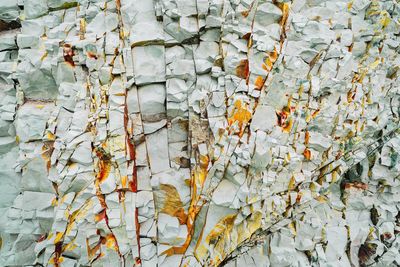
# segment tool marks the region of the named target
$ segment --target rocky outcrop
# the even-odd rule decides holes
[[[355,0],[326,1],[322,0],[142,0],[1,0],[0,5],[0,204],[1,266],[393,266],[400,265],[400,146],[399,111],[400,103],[399,58],[400,5],[397,1]]]

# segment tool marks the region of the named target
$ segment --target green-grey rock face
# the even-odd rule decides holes
[[[194,266],[400,266],[400,77],[400,6],[398,1],[354,0],[73,0],[0,0],[0,212],[0,266]]]

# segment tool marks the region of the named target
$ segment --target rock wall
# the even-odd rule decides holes
[[[0,202],[1,266],[311,266],[400,266],[400,77],[400,2],[393,0],[273,0],[0,0]]]

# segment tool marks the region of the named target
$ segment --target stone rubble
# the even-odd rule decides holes
[[[0,212],[0,266],[335,266],[400,266],[400,37],[400,3],[390,0],[142,0],[0,0]]]

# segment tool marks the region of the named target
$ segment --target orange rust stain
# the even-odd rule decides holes
[[[42,234],[36,241],[38,243],[42,242],[42,241],[46,240],[47,236],[47,232],[46,234]]]
[[[127,155],[129,155],[130,160],[134,160],[136,156],[135,153],[135,148],[131,141],[130,140],[128,135],[128,131],[127,130],[126,139],[126,151]]]
[[[66,62],[73,67],[75,66],[73,59],[74,53],[73,47],[69,44],[64,44],[63,51],[63,55],[65,62]]]
[[[61,262],[63,262],[60,260],[62,253],[62,249],[63,241],[58,241],[54,243],[56,244],[55,245],[54,256],[50,261],[55,267],[59,267]],[[59,232],[57,235],[58,236]],[[56,238],[57,240],[57,237]]]
[[[64,245],[64,236],[70,232],[74,222],[81,214],[85,212],[86,208],[83,208],[73,212],[68,218],[68,223],[65,232],[56,232],[56,234],[54,240],[55,249],[54,251],[54,255],[49,261],[49,263],[53,264],[55,266],[59,266],[59,264],[63,262],[63,260],[62,253],[67,250],[71,250],[75,248],[77,246],[72,242],[68,244]],[[53,234],[51,232],[50,236],[44,235],[37,241],[39,242],[43,241],[47,236],[47,240],[48,239],[52,238]]]
[[[296,201],[296,203],[300,203],[301,199],[303,194],[300,192],[297,194]]]
[[[176,254],[184,254],[189,246],[193,236],[194,232],[194,223],[197,216],[201,208],[201,207],[197,205],[197,201],[195,205],[190,205],[186,224],[188,229],[188,232],[187,237],[184,244],[181,246],[176,247],[172,247],[162,253],[162,255],[165,255],[170,256]],[[197,196],[196,201],[200,200]]]
[[[47,159],[46,166],[47,173],[49,173],[51,166],[51,162],[52,161],[48,160]]]
[[[243,38],[241,39],[249,40],[251,36],[251,35],[250,31],[249,33],[247,33],[241,37]]]
[[[96,187],[96,195],[102,207],[105,209],[107,208],[107,203],[106,205],[105,197],[100,190],[99,185],[97,182]],[[107,219],[107,214],[105,217],[106,221]]]
[[[267,57],[264,62],[262,66],[263,69],[269,72],[270,71],[272,70],[273,64],[269,57]]]
[[[96,259],[103,256],[103,254],[101,251],[101,247],[102,245],[106,246],[106,248],[115,250],[119,255],[121,258],[122,256],[119,249],[118,243],[113,233],[111,233],[106,236],[100,236],[98,241],[96,245],[92,248],[90,246],[87,238],[86,241],[87,249],[89,258],[93,258],[97,252],[98,251],[100,250],[100,254],[96,257]]]
[[[131,133],[133,132],[133,125],[128,125],[129,120],[127,102],[127,93],[125,93],[124,117],[125,142],[126,149],[125,151],[126,155],[129,155],[129,163],[133,165],[132,168],[132,181],[129,181],[129,187],[133,192],[137,192],[137,172],[135,147],[129,138]],[[136,230],[135,228],[138,247],[138,256],[135,260],[137,264],[141,264],[141,256],[140,233],[140,225],[138,217],[139,217],[139,213],[138,208],[135,208],[135,215],[134,215]]]
[[[388,232],[383,233],[385,234],[381,234],[381,236],[380,236],[382,240],[392,239],[390,238],[392,238],[392,234]]]
[[[103,209],[102,211],[95,215],[95,222],[99,222],[106,218],[106,209]]]
[[[305,134],[305,143],[306,145],[310,142],[309,141],[310,136],[309,131],[306,131]]]
[[[239,136],[242,136],[245,127],[244,127],[250,120],[252,116],[251,112],[247,109],[246,105],[242,105],[242,103],[240,100],[236,100],[235,104],[234,102],[235,110],[234,108],[233,113],[228,120],[228,125],[230,126],[236,122],[238,122],[238,127],[239,125],[240,131]]]
[[[241,14],[242,16],[246,18],[249,14],[249,12],[247,9],[246,11],[242,11]]]
[[[311,158],[311,151],[307,148],[306,148],[303,153],[304,157],[308,160],[312,159]]]
[[[95,53],[88,51],[87,54],[88,57],[94,59],[96,59],[97,61],[98,57]]]
[[[99,166],[100,164],[100,171],[98,175],[98,179],[100,183],[104,182],[107,178],[110,172],[111,168],[111,162],[107,161],[100,161]]]
[[[245,60],[241,60],[239,64],[236,68],[236,75],[241,78],[243,79],[247,79],[249,74],[249,63],[247,59],[243,59]]]
[[[99,172],[97,175],[97,179],[99,183],[101,183],[105,181],[107,179],[111,169],[111,161],[109,155],[105,154],[102,150],[103,149],[97,149],[96,152],[96,154],[99,159],[98,165],[99,171]]]
[[[92,263],[98,259],[105,256],[106,255],[102,252],[100,253],[99,254],[92,262]]]
[[[259,76],[256,78],[255,85],[255,89],[257,90],[261,90],[264,84],[264,80],[263,77]]]
[[[91,258],[95,255],[97,251],[101,249],[101,245],[106,243],[106,239],[103,237],[101,235],[98,242],[92,249],[89,244],[89,240],[87,238],[86,241],[87,249],[89,258]]]
[[[105,196],[103,195],[101,191],[100,184],[102,180],[100,179],[102,176],[102,172],[98,173],[97,179],[95,181],[96,195],[103,209],[105,210],[107,207],[105,200]],[[106,223],[108,219],[106,214],[105,213],[105,217]],[[108,172],[107,175],[108,177]]]
[[[44,143],[42,147],[42,155],[41,153],[42,158],[46,161],[46,166],[47,172],[48,174],[51,166],[51,156],[54,149],[53,145],[54,143],[53,141],[44,142]]]
[[[129,120],[128,113],[127,105],[125,105],[124,110],[124,126],[126,134],[125,135],[125,140],[126,148],[125,152],[127,156],[128,155],[131,162],[133,161],[132,172],[132,177],[133,175],[132,181],[129,181],[129,186],[132,191],[133,192],[137,192],[137,170],[135,158],[136,158],[135,147],[133,143],[131,141],[129,137],[129,132],[133,132],[133,129],[129,129],[128,124]],[[125,96],[127,95],[126,93]]]
[[[140,249],[141,248],[140,241],[140,227],[139,218],[138,220],[139,214],[137,206],[135,209],[135,227],[137,240],[138,248],[139,257],[135,259],[137,260],[135,261],[137,261],[141,262]]]
[[[289,117],[290,113],[290,109],[286,107],[281,110],[283,111],[280,111],[276,112],[277,118],[277,122],[278,126],[282,127],[282,128],[287,130],[290,126],[290,123],[291,121]]]
[[[117,241],[114,235],[112,234],[108,234],[105,238],[106,241],[105,242],[106,247],[110,249],[115,249],[113,250],[118,251],[118,246]]]
[[[354,97],[355,93],[354,95],[352,91],[349,91],[347,94],[347,102],[350,103],[353,101]]]
[[[55,266],[59,266],[61,265],[59,264],[64,262],[64,257],[61,256],[57,258],[56,257],[52,257],[49,261],[48,263],[53,265]]]
[[[290,118],[289,119],[284,127],[282,127],[283,132],[288,133],[289,133],[292,128],[293,124],[293,120],[294,119]]]
[[[276,48],[277,47],[274,47],[274,51],[270,52],[266,58],[265,59],[263,65],[262,63],[262,68],[268,72],[272,71],[273,65],[276,61],[278,57],[278,52]]]
[[[137,180],[135,179],[131,180],[133,181],[129,181],[129,188],[130,188],[132,192],[137,192]]]
[[[269,55],[269,59],[272,60],[270,61],[274,63],[277,59],[278,57],[278,52],[276,48],[277,47],[274,47],[274,51],[270,52]]]
[[[368,188],[368,184],[367,184],[360,182],[349,182],[344,184],[344,188],[347,189],[353,188],[361,190],[367,190]]]
[[[313,119],[319,114],[320,110],[321,109],[318,109],[314,111],[311,116]]]

